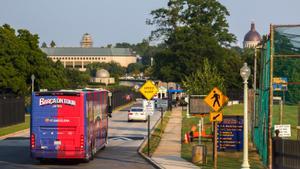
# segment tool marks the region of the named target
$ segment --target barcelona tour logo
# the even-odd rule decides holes
[[[57,104],[64,104],[74,106],[76,105],[76,101],[74,100],[67,99],[63,98],[49,98],[51,99],[40,98],[39,103],[40,106],[48,105]]]

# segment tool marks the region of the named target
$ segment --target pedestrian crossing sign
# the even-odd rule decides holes
[[[212,122],[216,122],[217,121],[218,122],[222,122],[223,120],[223,113],[221,112],[210,112],[210,121]]]
[[[219,111],[228,101],[229,100],[227,96],[223,95],[223,93],[216,87],[205,97],[204,102],[210,106],[214,111]]]

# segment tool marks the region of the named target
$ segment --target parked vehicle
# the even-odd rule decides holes
[[[108,118],[111,114],[110,102],[109,98],[110,92],[106,90],[74,90],[72,91],[58,91],[36,92],[32,94],[32,109],[30,131],[30,147],[31,157],[41,160],[46,159],[83,159],[86,161],[92,160],[95,153],[100,149],[104,148],[108,142]]]
[[[128,112],[128,120],[129,122],[134,120],[137,121],[145,121],[146,123],[147,119],[147,116],[145,112],[144,114],[143,107],[131,107],[129,111]]]

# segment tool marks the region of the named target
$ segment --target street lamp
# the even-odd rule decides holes
[[[247,111],[248,105],[248,85],[247,87],[248,82],[247,81],[250,75],[251,71],[249,67],[248,68],[247,63],[244,63],[244,65],[240,70],[240,74],[244,81],[243,80],[244,86],[244,127],[244,139],[243,144],[244,142],[243,149],[243,162],[241,168],[244,169],[250,169],[250,166],[248,160],[248,109]]]

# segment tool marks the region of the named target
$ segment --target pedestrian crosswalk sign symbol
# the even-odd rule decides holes
[[[223,121],[223,113],[221,112],[210,112],[210,121],[213,122],[218,121],[219,122]]]
[[[206,103],[215,111],[217,111],[221,109],[221,107],[223,107],[228,101],[228,97],[224,95],[223,94],[216,86],[205,98],[204,101]]]

